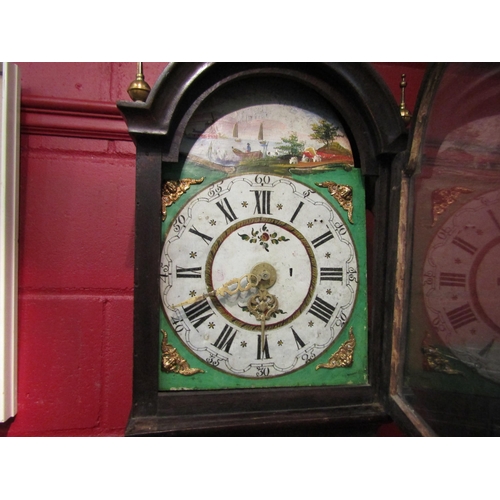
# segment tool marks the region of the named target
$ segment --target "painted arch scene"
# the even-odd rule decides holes
[[[263,104],[239,109],[218,117],[216,112],[209,111],[194,117],[187,126],[181,150],[187,155],[187,160],[214,169],[231,172],[266,167],[275,172],[291,169],[295,171],[309,171],[330,169],[337,167],[352,168],[354,164],[351,145],[338,119],[333,115],[326,118],[315,112],[286,104]]]

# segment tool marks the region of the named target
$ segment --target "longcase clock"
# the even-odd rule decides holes
[[[393,293],[387,288],[390,250],[386,244],[389,234],[391,179],[394,158],[406,148],[406,130],[393,97],[372,68],[366,64],[170,63],[144,103],[119,102],[137,149],[134,326],[134,387],[133,406],[127,431],[129,435],[230,434],[368,434],[388,418],[384,406],[384,377],[387,355],[381,352],[388,297]]]

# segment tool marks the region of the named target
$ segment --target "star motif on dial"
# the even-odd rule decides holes
[[[454,261],[456,264],[460,264],[462,263],[461,259],[457,258],[456,257]]]
[[[291,179],[267,174],[229,176],[197,193],[179,210],[178,222],[168,230],[163,248],[160,287],[164,309],[172,331],[193,355],[205,363],[213,365],[217,362],[217,369],[232,376],[250,379],[276,377],[294,371],[311,362],[311,352],[325,352],[344,328],[334,313],[342,309],[343,316],[349,318],[355,307],[358,288],[356,243],[335,209],[318,193]],[[250,312],[256,302],[266,313],[265,319]],[[230,387],[238,387],[231,379]],[[342,234],[335,234],[338,225]],[[183,229],[178,228],[181,220]]]
[[[475,232],[479,235],[480,235],[484,234],[483,230],[479,229]]]

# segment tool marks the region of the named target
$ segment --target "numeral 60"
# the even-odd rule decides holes
[[[261,185],[270,183],[270,176],[266,175],[260,175],[258,173],[255,177],[255,183],[261,184]]]

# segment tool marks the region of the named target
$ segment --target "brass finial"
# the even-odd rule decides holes
[[[144,81],[143,71],[141,61],[137,65],[137,73],[136,78],[130,85],[127,91],[129,95],[133,101],[140,101],[145,102],[151,90],[151,89],[147,82]]]
[[[400,86],[401,90],[401,94],[400,113],[406,125],[407,124],[411,121],[412,116],[411,112],[406,108],[405,99],[405,88],[407,84],[406,81],[406,75],[402,73],[401,78]]]

